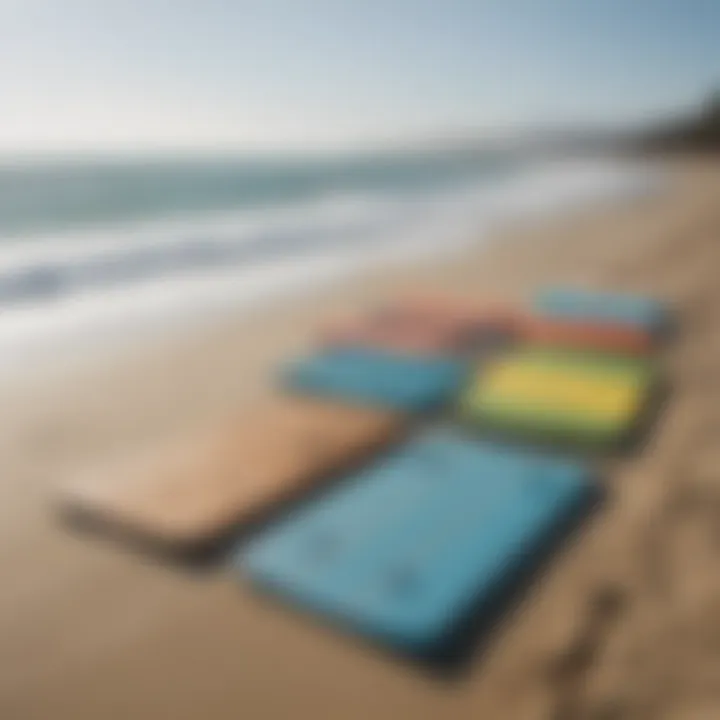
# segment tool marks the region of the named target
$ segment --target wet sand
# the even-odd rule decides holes
[[[311,295],[120,353],[113,360],[67,366],[2,385],[0,515],[0,717],[4,720],[218,720],[296,718],[320,720],[421,718],[551,720],[634,718],[691,720],[720,717],[720,302],[720,166],[694,161],[675,164],[672,188],[662,194],[499,231],[492,245],[402,271],[395,269],[315,291]],[[408,287],[453,289],[480,298],[523,299],[539,286],[551,282],[584,283],[610,289],[653,293],[675,304],[680,328],[664,359],[673,385],[667,407],[641,452],[602,467],[608,500],[559,554],[461,676],[442,680],[248,592],[221,569],[195,574],[72,532],[58,522],[50,502],[55,485],[68,475],[114,455],[121,456],[174,433],[206,425],[270,393],[268,368],[278,360],[306,348],[318,319],[356,309]]]

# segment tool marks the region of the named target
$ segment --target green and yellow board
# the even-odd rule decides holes
[[[641,417],[655,386],[656,373],[652,362],[646,359],[612,356],[604,356],[558,350],[518,349],[486,365],[477,372],[462,397],[461,413],[465,419],[483,428],[543,439],[577,442],[602,447],[620,443],[630,435]]]

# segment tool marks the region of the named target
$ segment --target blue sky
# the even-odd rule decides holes
[[[495,133],[537,124],[589,121],[607,123],[634,121],[698,102],[714,84],[720,86],[720,0],[238,0],[0,0],[0,151],[20,151],[146,148],[225,149],[334,148],[452,133]]]

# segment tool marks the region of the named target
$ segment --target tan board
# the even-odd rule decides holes
[[[274,399],[219,428],[174,443],[102,471],[91,473],[61,490],[61,502],[65,508],[90,518],[165,545],[193,546],[211,542],[237,525],[316,485],[326,478],[390,443],[402,433],[405,423],[401,415],[389,412],[302,398],[287,397]]]

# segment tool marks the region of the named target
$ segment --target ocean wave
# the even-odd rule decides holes
[[[159,221],[116,225],[90,231],[41,236],[0,244],[0,343],[4,352],[20,340],[43,340],[76,331],[89,335],[107,337],[118,329],[186,322],[192,314],[233,307],[308,289],[376,265],[414,260],[481,242],[486,230],[500,223],[526,221],[540,214],[657,191],[666,179],[646,168],[621,163],[575,162],[527,166],[522,173],[504,176],[491,183],[484,179],[437,193],[345,193],[273,209],[179,215]]]
[[[436,233],[435,242],[440,246],[448,246],[452,234],[471,225],[511,219],[551,211],[584,202],[622,196],[649,188],[654,176],[616,163],[576,163],[527,168],[524,173],[489,183],[485,177],[481,182],[430,195],[344,194],[326,196],[311,202],[270,209],[177,216],[159,221],[116,225],[81,233],[36,237],[0,247],[0,305],[26,301],[45,301],[80,292],[95,292],[112,287],[233,266],[240,267],[283,259],[306,260],[314,256],[346,250],[372,255],[407,246],[409,236],[419,242],[418,236]]]
[[[405,223],[414,203],[378,196],[347,195],[322,199],[311,204],[262,212],[249,211],[184,217],[178,216],[159,221],[109,227],[82,233],[38,237],[14,244],[6,243],[0,250],[0,303],[56,299],[65,295],[180,275],[261,262],[269,262],[279,257],[300,259],[359,242],[368,248],[382,232]]]

